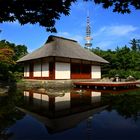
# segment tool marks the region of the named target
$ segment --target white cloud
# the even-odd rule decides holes
[[[138,27],[131,25],[113,25],[109,26],[105,26],[101,27],[98,31],[93,33],[93,39],[95,43],[92,44],[95,46],[97,46],[101,48],[102,49],[112,48],[112,49],[118,46],[127,44],[130,40],[132,38],[138,38],[139,36],[137,32],[139,29]]]
[[[96,43],[96,47],[100,47],[102,49],[107,49],[109,45],[110,46],[113,45],[114,41],[109,41],[107,40],[105,41],[106,40],[102,41]],[[93,45],[94,45],[94,44],[93,43]]]
[[[109,26],[104,26],[100,28],[97,32],[93,32],[93,34],[91,35],[93,38],[92,44],[93,44],[92,48],[99,47],[102,49],[109,49],[107,48],[113,49],[117,47],[118,46],[122,46],[126,44],[133,38],[137,38],[140,36],[137,33],[137,32],[139,29],[139,28],[132,25],[113,25]],[[57,35],[60,36],[64,37],[78,41],[79,44],[84,45],[85,41],[83,32],[75,33],[74,32],[70,33],[65,31],[60,31],[62,32],[58,32]],[[122,38],[123,36],[123,40]]]
[[[63,36],[68,36],[71,35],[67,32],[60,32],[56,35]]]
[[[103,34],[107,36],[126,36],[135,31],[139,28],[132,25],[113,25],[111,26],[105,26],[99,29],[94,35],[95,36],[101,36],[99,35]]]
[[[72,39],[78,41],[81,45],[81,43],[84,39],[85,38],[81,35],[77,34],[71,34],[67,32],[59,32],[58,31],[57,36],[67,37],[66,38]]]
[[[79,43],[83,41],[84,39],[82,35],[75,35],[71,37],[73,38],[71,39],[73,39],[79,42]]]
[[[119,26],[112,26],[109,28],[110,32],[110,34],[114,35],[123,36],[127,35],[132,32],[136,31],[138,28],[134,26],[130,25],[121,25]]]

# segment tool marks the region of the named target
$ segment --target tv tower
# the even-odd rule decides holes
[[[87,15],[87,21],[86,30],[86,34],[85,41],[86,39],[85,47],[89,48],[88,49],[92,46],[91,39],[92,41],[91,33],[90,20],[89,15],[89,11]]]

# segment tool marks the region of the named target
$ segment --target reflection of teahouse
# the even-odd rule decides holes
[[[49,96],[46,94],[35,93],[31,91],[25,91],[24,93],[25,101],[24,106],[21,108],[17,108],[20,110],[34,117],[45,125],[49,133],[54,133],[62,131],[74,127],[82,121],[85,120],[91,116],[95,113],[99,112],[106,108],[107,106],[100,104],[101,100],[101,92],[92,92],[90,91],[86,92],[82,92],[81,94],[73,92],[67,92],[61,97],[58,96],[54,97]]]
[[[77,41],[61,37],[54,36],[50,35],[48,39],[44,46],[25,56],[18,60],[17,62],[20,62],[24,64],[24,78],[29,79],[54,80],[52,79],[100,79],[101,77],[101,65],[109,62],[107,62],[107,61],[93,53],[86,49],[85,49],[78,44]]]

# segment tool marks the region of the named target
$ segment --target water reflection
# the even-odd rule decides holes
[[[16,89],[15,86],[11,86],[13,87],[10,87],[8,93],[3,94],[3,96],[0,96],[0,140],[6,140],[12,137],[15,134],[12,132],[8,131],[8,128],[16,123],[16,121],[20,120],[21,119],[25,116],[25,113],[22,112],[15,108],[15,102],[19,101],[21,96],[17,90],[14,89]],[[11,92],[12,91],[14,92]]]
[[[3,119],[0,123],[1,127],[3,123],[3,130],[8,128],[8,131],[12,133],[12,139],[41,139],[39,138],[46,139],[48,138],[53,139],[114,139],[115,134],[117,139],[129,139],[129,136],[133,136],[133,139],[140,135],[138,132],[140,131],[140,90],[124,91],[120,92],[112,91],[107,92],[101,91],[97,91],[76,89],[68,90],[55,90],[33,89],[29,90],[25,89],[22,93],[9,94],[5,100],[3,100],[3,105],[0,100],[0,104],[4,108],[5,102],[8,109],[7,112],[5,108],[5,113]],[[6,125],[2,122],[4,122],[4,117],[9,115],[12,118],[17,118],[10,124]],[[15,117],[17,113],[13,109],[18,110],[18,111],[19,117]],[[5,123],[9,121],[5,119]],[[15,108],[15,103],[17,107]],[[9,114],[8,112],[13,113]],[[0,111],[2,110],[0,107]],[[19,112],[23,112],[22,114]]]
[[[108,107],[102,104],[101,103],[101,92],[78,90],[57,92],[57,94],[52,93],[48,92],[43,93],[41,92],[37,92],[33,90],[27,90],[25,91],[24,92],[24,101],[23,105],[18,108],[20,110],[24,112],[33,116],[45,124],[47,128],[50,133],[54,133],[60,131],[62,131],[66,129],[71,128],[81,122],[81,121],[86,119],[96,113]]]
[[[28,91],[24,91],[24,102],[27,102],[25,103],[30,104],[42,107],[43,106],[45,106],[47,110],[48,107],[51,110],[56,110],[54,111],[61,110],[69,108],[75,108],[76,106],[87,105],[95,106],[97,103],[97,105],[100,104],[101,100],[101,92],[90,91],[78,90],[68,91],[64,93],[65,92],[54,94],[37,92],[32,90]]]
[[[39,90],[28,90],[24,91],[24,102],[23,106],[20,107],[21,110],[26,113],[32,115],[45,124],[50,133],[53,133],[65,130],[66,129],[71,128],[79,123],[84,120],[94,115],[92,114],[99,112],[104,109],[106,108],[106,110],[110,111],[115,109],[118,113],[126,118],[130,117],[134,119],[136,121],[139,116],[140,106],[139,102],[140,100],[138,100],[139,96],[135,96],[134,91],[132,96],[127,90],[127,95],[126,95],[124,90],[123,94],[115,92],[109,93],[104,93],[99,91],[83,90],[76,90],[62,91],[58,92],[54,91],[54,92]],[[134,102],[138,104],[135,106]]]

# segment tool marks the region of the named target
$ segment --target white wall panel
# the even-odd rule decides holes
[[[42,94],[42,103],[41,101],[42,105],[43,106],[47,109],[49,106],[49,99],[48,95]]]
[[[40,105],[41,103],[41,94],[37,93],[33,93],[33,101],[36,105]]]
[[[92,79],[101,78],[101,67],[99,66],[92,66],[92,71],[91,76],[92,74]]]
[[[92,96],[91,94],[92,100],[91,102],[93,103],[96,103],[101,101],[101,92],[91,92]]]
[[[70,79],[70,63],[64,63],[56,62],[55,65],[55,79]]]
[[[49,99],[48,95],[42,94],[42,101],[49,101]]]
[[[24,91],[24,99],[25,101],[29,101],[29,91]]]
[[[38,99],[42,100],[41,99],[41,94],[39,93],[33,93],[33,98]]]
[[[34,66],[33,71],[34,69],[33,76],[36,77],[41,77],[41,63],[34,63]]]
[[[29,96],[29,91],[24,91],[24,96]]]
[[[65,94],[65,95],[61,97],[55,97],[55,110],[58,110],[56,111],[60,110],[70,108],[70,101],[71,97],[70,96],[70,92],[66,93]]]
[[[49,64],[47,62],[43,62],[42,65],[42,77],[49,77]]]
[[[29,65],[26,64],[24,67],[24,77],[29,77]]]

